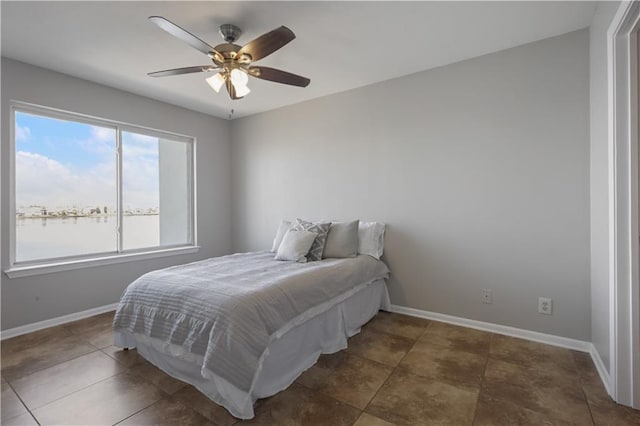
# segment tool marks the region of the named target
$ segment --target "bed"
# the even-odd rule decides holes
[[[191,384],[240,419],[254,418],[253,404],[258,399],[270,396],[286,388],[305,370],[312,366],[322,353],[332,353],[347,347],[347,339],[353,335],[381,309],[389,309],[389,299],[385,281],[390,271],[383,262],[367,255],[344,259],[328,259],[306,263],[274,261],[273,253],[265,251],[224,256],[150,272],[132,283],[124,292],[114,317],[114,345],[124,348],[137,348],[139,354],[170,375]]]

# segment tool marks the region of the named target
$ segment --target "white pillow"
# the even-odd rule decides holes
[[[356,257],[358,252],[358,244],[359,240],[358,235],[358,220],[350,222],[335,222],[331,223],[327,237],[322,257],[325,258],[347,258]]]
[[[288,230],[284,236],[275,257],[276,260],[284,260],[305,263],[307,260],[306,256],[316,238],[317,234],[313,232],[302,230]]]
[[[284,236],[289,229],[291,229],[292,225],[289,221],[282,220],[279,225],[273,243],[272,247],[270,251],[274,253],[278,251],[279,246],[280,246]]]
[[[358,232],[358,253],[369,255],[379,260],[383,253],[384,243],[385,224],[377,222],[360,222]]]

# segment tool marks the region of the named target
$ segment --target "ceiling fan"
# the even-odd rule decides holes
[[[248,76],[256,77],[261,79],[294,86],[305,87],[310,83],[310,79],[278,69],[261,66],[253,66],[252,62],[259,60],[273,53],[294,39],[296,35],[288,28],[283,26],[262,35],[243,46],[234,44],[242,32],[237,26],[230,24],[224,24],[220,26],[219,30],[225,42],[213,47],[179,26],[160,16],[150,16],[149,20],[160,28],[205,54],[213,61],[212,65],[193,66],[147,73],[152,77],[162,77],[193,73],[219,71],[205,81],[218,93],[224,84],[232,100],[241,99],[251,91],[247,86]]]

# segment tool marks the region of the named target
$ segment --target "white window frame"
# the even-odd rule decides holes
[[[196,138],[189,136],[127,123],[95,117],[83,114],[17,101],[10,101],[10,227],[9,231],[10,243],[9,268],[4,271],[9,278],[15,278],[90,267],[183,254],[196,253],[199,249],[197,242],[196,203],[196,172],[195,168]],[[16,112],[38,115],[49,118],[57,119],[114,129],[116,134],[117,202],[117,251],[64,257],[41,259],[30,261],[16,262],[16,165],[15,116]],[[122,132],[131,132],[185,143],[190,145],[188,156],[188,175],[189,201],[187,207],[189,209],[188,240],[186,244],[127,250],[123,249],[122,238],[122,224],[123,220],[122,203],[122,149],[121,136]]]

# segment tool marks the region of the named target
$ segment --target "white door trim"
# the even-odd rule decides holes
[[[640,17],[640,2],[622,2],[607,33],[609,114],[609,200],[610,324],[610,361],[611,396],[619,403],[640,408],[640,356],[638,352],[640,324],[638,269],[639,265],[638,222],[638,142],[637,134],[638,94],[636,33]]]

